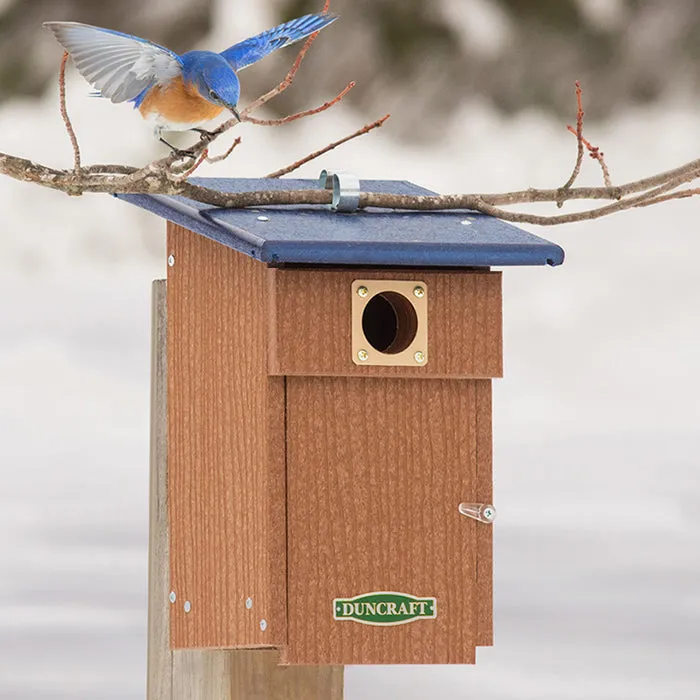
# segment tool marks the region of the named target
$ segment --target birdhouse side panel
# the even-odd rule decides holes
[[[489,470],[476,470],[481,439],[476,424],[482,383],[469,380],[415,380],[390,378],[290,377],[287,381],[289,632],[288,662],[294,664],[414,664],[474,663],[477,642],[490,636],[490,620],[483,610],[490,604],[490,552],[479,530],[491,527],[466,518],[457,511],[461,501],[478,502],[490,492]],[[485,557],[486,566],[480,570],[479,556]]]
[[[286,641],[286,556],[284,422],[284,379],[267,375],[266,268],[258,262],[171,223],[168,230],[168,350],[168,449],[171,587],[171,639],[173,648],[215,648],[283,645]]]

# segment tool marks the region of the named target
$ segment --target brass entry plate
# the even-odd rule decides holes
[[[381,366],[425,366],[428,361],[428,286],[422,281],[375,280],[355,280],[352,284],[352,360],[356,365]]]

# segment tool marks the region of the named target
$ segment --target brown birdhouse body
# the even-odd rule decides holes
[[[484,265],[375,264],[370,255],[353,262],[331,254],[323,264],[301,260],[264,261],[265,250],[242,252],[183,222],[168,225],[167,331],[168,477],[171,600],[170,625],[172,648],[280,648],[287,664],[473,664],[477,647],[492,644],[492,527],[487,520],[464,517],[459,505],[492,503],[491,380],[502,375],[502,321],[501,274]],[[326,239],[332,240],[334,219],[365,230],[372,215],[323,212]],[[267,224],[277,213],[273,210],[255,220]],[[440,218],[440,228],[454,221]]]

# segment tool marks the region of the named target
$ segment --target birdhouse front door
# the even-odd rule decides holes
[[[501,371],[500,274],[485,272],[334,270],[315,271],[287,268],[271,271],[271,370],[286,377],[286,408],[288,639],[286,660],[292,664],[474,663],[476,646],[491,644],[491,527],[460,515],[459,503],[491,502],[491,378]],[[354,318],[358,295],[370,300],[388,288],[403,290],[385,298],[397,307],[378,336],[371,336],[371,323]],[[391,361],[402,351],[386,333],[401,335],[402,304],[416,305],[418,321],[408,325],[418,337],[421,323],[428,326],[412,364]],[[361,325],[369,332],[358,345],[350,334]],[[364,302],[358,312],[373,313],[371,305]],[[363,360],[382,354],[373,365],[363,365]],[[381,351],[372,345],[374,337],[382,337]],[[411,300],[415,292],[426,308]]]

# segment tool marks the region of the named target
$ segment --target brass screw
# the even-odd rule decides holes
[[[421,286],[416,286],[413,291],[415,297],[419,298],[423,298],[425,295],[425,289]]]
[[[414,355],[414,357],[415,361],[419,364],[421,364],[425,362],[425,356],[424,352],[420,351],[417,351]]]
[[[369,355],[367,351],[363,349],[358,351],[357,356],[360,361],[363,362],[367,361],[369,359]]]
[[[368,288],[365,286],[361,286],[357,289],[357,293],[361,298],[365,298],[368,296],[369,292]]]

